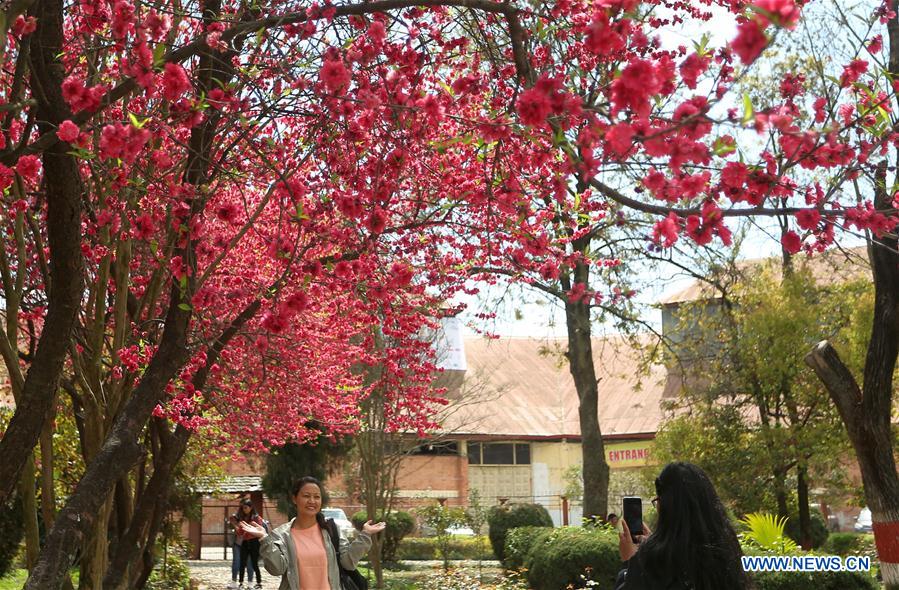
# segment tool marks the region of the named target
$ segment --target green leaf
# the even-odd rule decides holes
[[[166,51],[166,47],[164,43],[159,43],[154,47],[153,54],[153,58],[154,66],[158,66],[161,65]]]
[[[715,139],[712,147],[713,153],[717,156],[722,157],[730,154],[736,152],[736,147],[733,141],[729,141],[722,137]]]
[[[752,120],[754,116],[754,112],[752,104],[751,99],[748,93],[743,93],[743,107],[744,111],[742,121],[743,124],[747,124]]]
[[[128,113],[128,116],[131,123],[135,128],[140,129],[146,124],[147,120],[142,120],[137,117],[134,113]]]
[[[193,309],[192,308],[189,304],[185,303],[179,303],[178,308],[184,311],[190,311]]]

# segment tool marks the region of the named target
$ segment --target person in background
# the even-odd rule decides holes
[[[255,588],[259,589],[263,587],[259,565],[260,549],[260,539],[246,533],[246,525],[251,524],[265,530],[263,520],[256,512],[252,502],[249,498],[244,498],[240,503],[237,513],[231,517],[231,523],[235,526],[236,537],[240,545],[239,587],[244,588],[243,584],[245,571],[251,567],[255,573],[256,583]]]
[[[617,514],[613,513],[609,513],[606,519],[606,522],[610,525],[614,527],[617,527],[619,520],[619,518]]]
[[[232,565],[231,567],[232,579],[231,583],[227,586],[228,590],[236,590],[240,588],[238,581],[238,574],[241,568],[241,561],[240,557],[241,547],[241,543],[233,524],[233,515],[226,524],[228,527],[228,535],[232,551]],[[248,584],[253,584],[254,574],[252,568],[248,568],[247,579]]]
[[[654,533],[644,522],[642,534],[638,536],[639,548],[633,541],[625,519],[621,520],[622,529],[619,536],[620,559],[627,562],[627,568],[620,573],[615,585],[615,590],[744,590],[749,586],[741,561],[742,551],[737,537],[711,481],[699,467],[688,463],[672,463],[665,466],[655,481],[656,497],[652,501],[658,513],[658,522]]]
[[[386,524],[382,522],[376,524],[371,521],[366,522],[354,540],[350,543],[336,528],[332,531],[322,512],[322,484],[313,477],[302,477],[293,485],[291,496],[297,508],[297,517],[268,534],[261,525],[250,523],[240,523],[246,535],[261,539],[261,552],[266,570],[272,575],[281,576],[280,590],[341,590],[340,568],[353,570],[361,557],[367,553],[371,546],[371,536],[384,530]],[[338,540],[337,547],[332,541],[332,533]]]

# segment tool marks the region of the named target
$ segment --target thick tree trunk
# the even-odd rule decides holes
[[[85,533],[93,527],[99,512],[119,478],[123,477],[139,459],[142,451],[138,438],[153,409],[164,394],[165,386],[173,379],[188,357],[185,341],[189,312],[178,307],[181,298],[178,286],[174,285],[170,300],[165,330],[159,347],[143,377],[113,427],[100,452],[88,466],[81,480],[48,534],[43,552],[25,587],[29,590],[50,590],[59,588],[63,575],[73,563],[76,549],[83,544]]]
[[[53,413],[55,396],[82,295],[82,259],[80,247],[81,225],[81,205],[84,191],[77,162],[68,153],[69,145],[57,142],[43,153],[44,184],[47,202],[47,231],[50,256],[50,279],[47,313],[34,356],[23,385],[21,399],[0,443],[0,504],[8,499],[45,425]],[[36,5],[37,28],[32,37],[31,49],[32,87],[42,89],[34,94],[38,102],[36,110],[39,130],[43,134],[52,133],[56,126],[71,115],[62,97],[61,89],[63,70],[57,56],[63,52],[62,0],[46,0]]]
[[[161,455],[154,464],[154,471],[145,490],[141,494],[129,526],[122,536],[109,568],[103,581],[103,589],[108,590],[126,590],[131,577],[129,573],[134,567],[147,548],[151,549],[155,539],[151,539],[149,532],[155,515],[165,511],[173,477],[174,468],[182,457],[187,447],[191,431],[179,425],[171,436],[165,437]]]
[[[112,509],[112,497],[110,496],[101,506],[91,529],[86,536],[86,541],[83,547],[80,563],[79,590],[100,590],[102,586],[102,579],[108,565],[109,551],[109,541],[108,536],[110,516]]]
[[[899,480],[896,469],[891,428],[893,377],[899,351],[899,259],[897,239],[894,235],[874,238],[868,246],[875,288],[874,320],[865,363],[863,387],[862,389],[829,342],[821,342],[806,358],[828,390],[845,424],[861,470],[866,500],[872,512],[874,533],[884,582],[888,589],[899,589]],[[884,188],[885,167],[881,167],[875,204],[879,210],[889,208],[887,192]],[[899,51],[899,27],[895,17],[890,22],[891,55]]]
[[[605,455],[598,414],[598,383],[593,362],[589,305],[583,301],[573,303],[566,300],[565,306],[568,335],[568,350],[566,355],[579,399],[578,411],[581,434],[583,475],[583,518],[604,518],[608,511],[609,468],[605,460]],[[587,284],[587,267],[579,262],[575,269],[575,284],[582,283]]]
[[[161,457],[153,464],[153,473],[145,489],[138,488],[137,503],[131,516],[129,526],[120,532],[121,537],[103,582],[104,590],[120,590],[143,587],[136,582],[148,577],[147,567],[152,568],[155,539],[165,513],[173,479],[174,469],[186,451],[192,431],[179,424],[171,435],[162,434]],[[221,352],[246,323],[255,316],[261,306],[260,300],[254,300],[242,311],[209,349],[205,365],[195,373],[192,383],[198,391],[205,388],[210,368],[219,361]],[[160,432],[166,433],[168,426],[164,421],[160,421]],[[138,569],[138,560],[142,560],[143,567]]]

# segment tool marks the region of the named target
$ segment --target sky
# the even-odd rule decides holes
[[[471,338],[482,330],[502,337],[566,338],[564,313],[559,304],[537,290],[524,287],[514,287],[508,290],[506,284],[492,287],[481,286],[483,291],[477,296],[464,297],[459,300],[469,306],[460,316],[463,322],[462,335]],[[689,47],[705,35],[709,37],[708,47],[721,47],[736,36],[736,20],[723,9],[713,8],[713,19],[705,22],[689,21],[677,28],[658,31],[663,47],[675,48],[681,45]],[[641,305],[641,319],[656,327],[661,325],[661,311],[653,303],[688,286],[694,279],[685,277],[673,269],[647,269],[640,271],[638,280],[645,286],[637,295],[637,300]],[[740,259],[752,259],[780,255],[779,233],[773,226],[773,220],[761,220],[750,229],[742,246]],[[863,243],[858,236],[840,236],[841,243],[851,246]],[[497,317],[490,319],[477,318],[476,314],[494,312]],[[614,331],[598,324],[593,333]],[[736,231],[736,223],[728,222],[730,228]],[[719,241],[712,246],[722,247]],[[730,100],[743,100],[737,97]]]

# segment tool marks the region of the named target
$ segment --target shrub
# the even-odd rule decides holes
[[[377,521],[383,520],[387,523],[387,527],[384,532],[381,556],[382,560],[386,562],[393,562],[397,560],[397,550],[400,543],[405,537],[414,531],[415,527],[415,519],[410,513],[403,511],[396,511],[390,513],[386,518],[380,517],[373,519]],[[367,512],[363,511],[358,511],[351,518],[352,522],[357,529],[361,529],[363,524],[369,520]]]
[[[810,528],[811,546],[813,549],[820,548],[825,542],[829,534],[825,521],[820,511],[816,508],[810,509]],[[799,527],[799,519],[798,514],[791,514],[786,524],[785,531],[786,535],[793,539],[798,543],[800,542]]]
[[[832,533],[825,542],[822,548],[824,553],[828,554],[844,556],[850,554],[856,554],[860,552],[861,548],[861,539],[860,535],[852,533]]]
[[[191,586],[189,569],[184,561],[174,553],[168,553],[168,555],[157,563],[148,580],[145,587],[148,590],[190,590]]]
[[[419,538],[414,537],[403,539],[399,545],[396,556],[400,560],[435,560],[440,558],[439,553],[438,540],[434,538]],[[449,541],[448,550],[448,558],[452,560],[476,560],[493,559],[493,554],[486,550],[483,540],[474,537],[454,537]]]
[[[0,528],[3,532],[0,536],[0,578],[11,571],[24,533],[24,525],[22,505],[16,494],[12,500],[0,506]]]
[[[753,574],[752,578],[755,584],[755,590],[876,590],[878,586],[870,575],[856,572],[767,572]]]
[[[562,527],[541,535],[533,544],[526,558],[528,580],[533,590],[556,590],[569,587],[584,587],[587,580],[592,580],[590,587],[596,590],[612,590],[616,576],[622,567],[618,551],[618,539],[615,533],[601,529],[593,530],[576,527]]]
[[[509,570],[516,570],[524,568],[529,569],[530,565],[528,557],[534,545],[543,541],[543,535],[549,535],[554,529],[546,527],[535,527],[528,526],[524,527],[519,527],[509,530],[507,534],[504,548],[505,556],[504,567]]]
[[[488,515],[489,537],[493,551],[499,561],[504,561],[505,540],[507,533],[510,529],[526,526],[545,527],[552,527],[553,523],[548,511],[542,505],[521,503],[504,506],[496,506],[491,509]]]

